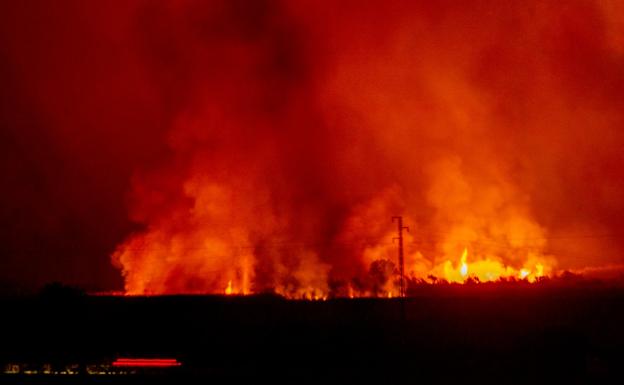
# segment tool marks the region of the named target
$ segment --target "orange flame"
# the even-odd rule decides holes
[[[467,248],[465,248],[461,258],[460,276],[465,277],[468,275],[467,254]]]
[[[544,275],[545,266],[543,262],[526,262],[522,268],[517,269],[511,266],[506,265],[500,261],[488,258],[478,259],[472,262],[468,262],[468,249],[464,248],[458,267],[454,269],[452,261],[448,260],[444,262],[442,269],[438,267],[434,268],[432,273],[442,270],[443,274],[441,275],[446,281],[456,283],[465,283],[470,279],[477,282],[490,282],[497,281],[501,279],[515,279],[526,280],[529,282],[535,282]]]

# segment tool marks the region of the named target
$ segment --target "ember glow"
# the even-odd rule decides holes
[[[273,292],[294,298],[322,299],[331,296],[396,296],[398,292],[396,234],[390,218],[400,214],[411,232],[405,234],[405,273],[410,282],[489,282],[503,279],[535,282],[565,270],[620,263],[623,246],[613,234],[623,223],[622,132],[624,89],[622,24],[614,16],[615,2],[561,4],[540,1],[505,4],[494,1],[475,4],[422,2],[265,2],[191,2],[143,4],[140,14],[151,43],[145,47],[141,63],[151,70],[154,86],[164,98],[177,100],[170,109],[166,136],[167,156],[135,172],[128,201],[131,219],[142,227],[119,244],[111,258],[124,276],[126,294],[211,293],[230,295]]]

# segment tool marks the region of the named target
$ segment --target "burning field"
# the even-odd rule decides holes
[[[210,0],[150,1],[0,0],[0,292],[4,341],[0,345],[0,383],[285,383],[619,383],[624,357],[624,0],[431,1]]]
[[[413,285],[510,281],[535,283],[570,273],[592,277],[621,278],[623,269],[624,181],[624,70],[624,7],[619,0],[589,1],[470,2],[392,1],[207,1],[95,3],[66,0],[58,2],[6,3],[1,5],[2,111],[5,200],[13,207],[2,211],[2,224],[13,230],[3,235],[3,279],[39,284],[54,280],[111,290],[122,287],[126,294],[244,294],[275,293],[291,298],[399,296],[401,279],[395,215],[403,218],[404,273],[408,291]]]
[[[329,296],[395,296],[399,294],[396,232],[390,218],[400,214],[411,231],[405,234],[405,275],[411,281],[461,283],[468,281],[524,280],[534,282],[566,271],[617,270],[621,262],[624,179],[622,175],[624,69],[624,29],[616,11],[624,11],[619,2],[573,2],[564,7],[557,2],[504,3],[487,1],[473,4],[416,2],[318,4],[314,2],[255,2],[253,6],[229,2],[148,5],[150,20],[143,26],[154,39],[143,61],[154,70],[160,91],[177,99],[165,135],[168,153],[158,164],[134,173],[129,203],[132,220],[144,226],[118,245],[111,259],[122,272],[128,294],[211,293],[242,294],[273,292],[296,298],[321,298]]]

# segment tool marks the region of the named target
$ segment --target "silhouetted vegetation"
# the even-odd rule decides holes
[[[82,289],[72,286],[65,285],[59,282],[52,282],[42,287],[39,293],[39,297],[43,299],[50,300],[67,300],[76,299],[85,296],[86,294]]]

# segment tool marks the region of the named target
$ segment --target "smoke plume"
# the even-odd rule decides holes
[[[235,3],[200,5],[192,3],[173,12],[158,12],[162,18],[151,23],[168,26],[166,38],[155,37],[156,50],[175,49],[174,68],[183,67],[184,101],[168,136],[173,158],[164,166],[134,180],[132,215],[147,227],[120,246],[114,257],[124,273],[129,293],[195,292],[221,292],[229,285],[240,292],[274,290],[290,295],[323,295],[367,279],[372,262],[396,259],[391,216],[402,214],[413,229],[406,241],[407,272],[413,277],[442,276],[452,281],[464,248],[481,280],[513,273],[542,275],[558,269],[603,262],[593,258],[578,258],[568,252],[599,254],[610,247],[608,238],[586,250],[583,237],[615,230],[612,211],[621,211],[623,186],[617,170],[609,170],[622,160],[619,106],[623,90],[619,28],[606,10],[580,3],[570,9],[542,3],[512,5],[486,1],[477,5],[394,3],[389,5],[346,3],[328,5],[258,2],[252,7]],[[548,241],[570,235],[565,244]]]
[[[470,275],[486,281],[508,276],[533,280],[559,271],[612,266],[621,264],[623,212],[624,25],[618,16],[624,10],[619,2],[505,2],[399,1],[387,2],[189,1],[172,3],[136,2],[92,29],[120,46],[119,68],[127,64],[135,75],[112,84],[138,83],[133,91],[101,84],[120,98],[114,109],[135,111],[137,126],[131,128],[137,160],[125,163],[129,217],[138,226],[117,245],[111,259],[122,273],[127,293],[245,293],[275,291],[292,297],[382,293],[397,294],[391,272],[397,264],[396,227],[390,219],[400,214],[411,232],[405,234],[406,272],[413,280],[438,278],[460,282]],[[99,103],[76,111],[115,125]],[[113,148],[127,133],[112,133]],[[129,93],[141,95],[136,103],[123,97]],[[151,144],[142,149],[141,137]],[[87,86],[92,93],[100,84]]]

